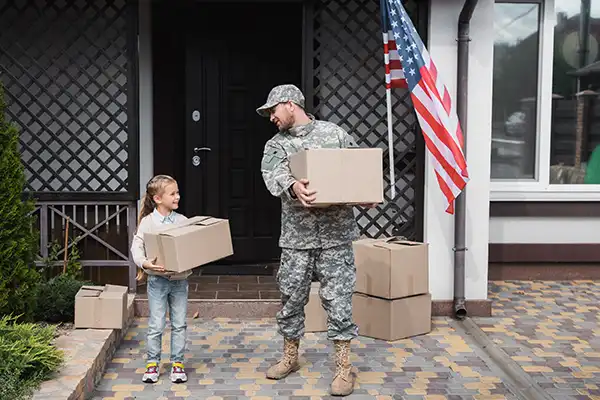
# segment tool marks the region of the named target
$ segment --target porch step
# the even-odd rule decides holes
[[[187,314],[188,318],[198,317],[201,318],[274,318],[281,307],[281,300],[241,299],[189,299]],[[471,317],[491,317],[491,300],[467,300],[467,308]],[[432,316],[453,316],[453,304],[452,300],[438,300],[432,302]],[[134,304],[136,317],[149,317],[148,299],[137,295]]]
[[[214,276],[194,275],[188,277],[189,287],[188,299],[215,300],[279,300],[280,296],[274,276],[251,275],[238,275],[230,276],[226,275]],[[142,299],[146,298],[146,284],[138,285],[137,292],[138,298]]]
[[[240,299],[196,299],[190,298],[188,302],[187,316],[190,318],[197,316],[201,318],[274,318],[281,306],[280,300]],[[147,298],[141,296],[136,296],[134,303],[136,317],[148,317],[149,313],[148,302]]]
[[[272,275],[194,275],[188,277],[189,285],[188,317],[193,317],[197,313],[200,318],[265,318],[274,317],[281,306],[280,296],[275,279]],[[147,317],[149,313],[146,286],[141,284],[137,289],[135,304],[136,316]]]
[[[194,274],[188,278],[189,288],[188,317],[194,317],[197,312],[199,318],[274,318],[281,306],[280,295],[274,277],[261,275],[251,276],[231,276],[227,275],[209,276]],[[138,286],[135,301],[135,315],[141,317],[147,317],[149,313],[145,284]],[[470,316],[491,316],[491,302],[487,300],[467,301]],[[451,300],[433,301],[432,310],[433,316],[450,316],[453,312],[453,304]]]

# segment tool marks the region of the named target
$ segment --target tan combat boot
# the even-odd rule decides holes
[[[295,339],[295,340],[285,338],[284,343],[283,358],[276,364],[269,368],[266,374],[267,378],[276,380],[283,379],[291,373],[301,369],[298,360],[298,356],[299,340]]]
[[[336,374],[331,385],[331,395],[336,396],[346,396],[351,394],[354,389],[355,377],[350,360],[350,341],[334,341],[334,345],[336,354]]]

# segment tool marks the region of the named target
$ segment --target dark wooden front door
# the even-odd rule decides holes
[[[220,262],[232,264],[259,264],[277,260],[279,256],[278,242],[280,227],[280,202],[266,191],[261,175],[260,165],[264,144],[277,130],[267,119],[258,116],[254,110],[264,103],[269,90],[277,84],[294,83],[300,87],[302,62],[302,3],[257,3],[197,2],[188,14],[186,45],[186,172],[185,187],[182,191],[187,215],[210,215],[229,219],[233,239],[234,255]]]

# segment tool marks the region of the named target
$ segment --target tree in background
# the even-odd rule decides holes
[[[3,86],[0,81],[0,315],[22,315],[21,319],[30,319],[35,308],[37,286],[40,277],[35,266],[35,262],[37,251],[37,236],[33,229],[33,218],[31,214],[34,208],[32,200],[24,200],[23,195],[25,184],[25,175],[19,151],[18,142],[19,137],[17,128],[6,120],[6,106]]]

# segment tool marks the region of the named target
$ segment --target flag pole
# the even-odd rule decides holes
[[[389,177],[390,182],[391,196],[392,203],[395,203],[396,197],[395,163],[394,158],[395,148],[393,140],[392,104],[391,95],[391,79],[389,63],[388,33],[387,12],[386,0],[380,0],[380,8],[382,28],[384,43],[384,58],[386,78],[385,80],[386,86],[386,96],[387,118],[388,140]]]
[[[395,167],[394,156],[395,148],[393,140],[393,134],[392,111],[391,92],[391,88],[387,87],[386,90],[387,110],[388,134],[388,148],[390,181],[391,189],[391,198],[394,203],[396,199],[395,172]]]

